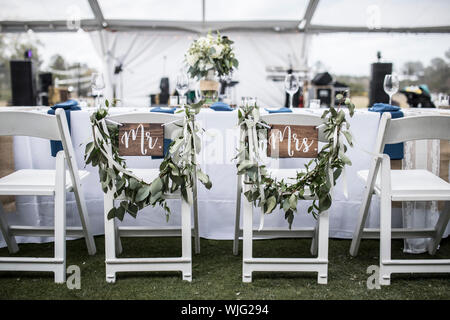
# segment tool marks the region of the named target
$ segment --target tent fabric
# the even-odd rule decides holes
[[[105,97],[113,97],[113,85],[116,85],[116,92],[123,106],[148,106],[150,101],[149,94],[159,93],[160,78],[170,75],[170,92],[175,91],[175,76],[184,66],[184,55],[192,41],[197,38],[193,33],[174,31],[145,31],[113,32],[102,31],[89,33],[98,54],[103,58],[103,71],[107,85]],[[308,52],[302,48],[305,44],[307,49],[309,36],[301,33],[293,34],[274,34],[263,32],[229,32],[224,34],[234,41],[234,45],[236,56],[240,63],[238,70],[233,74],[233,79],[240,82],[236,89],[236,97],[246,96],[257,97],[260,104],[270,106],[282,106],[284,102],[284,91],[283,82],[275,82],[267,78],[268,74],[266,68],[270,66],[279,66],[287,69],[291,62],[294,67],[301,67],[306,63],[306,59],[301,55]],[[123,71],[120,76],[114,75],[114,67],[123,64]],[[191,84],[191,90],[196,85],[194,80]]]

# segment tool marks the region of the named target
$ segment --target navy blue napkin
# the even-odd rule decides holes
[[[151,108],[150,112],[156,112],[167,113],[174,114],[174,113],[176,109],[176,107],[169,109],[164,109],[160,107],[156,107],[152,109]]]
[[[164,138],[163,145],[163,156],[151,156],[152,159],[164,159],[164,158],[167,154],[169,150],[169,147],[172,141],[173,140],[169,139]],[[174,114],[176,107],[169,109],[163,109],[160,107],[156,107],[152,109],[151,108],[150,112],[154,112],[169,113]]]
[[[390,112],[392,119],[401,118],[405,115],[403,113],[400,107],[382,103],[376,103],[368,110],[374,112],[379,112],[381,117],[384,112]],[[404,155],[404,143],[398,143],[396,144],[386,144],[384,149],[384,153],[388,155],[391,160],[399,160],[403,159]]]
[[[291,109],[286,107],[281,107],[283,108],[275,109],[271,109],[265,108],[265,110],[269,113],[291,113],[292,111]]]
[[[71,131],[71,123],[70,112],[73,111],[82,110],[80,109],[82,108],[78,107],[78,102],[72,99],[65,102],[57,104],[51,107],[51,109],[46,113],[53,115],[55,115],[56,109],[64,109],[67,120],[69,131],[70,133]],[[60,151],[63,150],[62,142],[60,141],[51,140],[50,142],[51,148],[51,155],[56,158],[56,154]]]
[[[216,102],[210,106],[210,109],[213,109],[215,111],[233,111],[233,107],[232,109],[228,104],[221,102]]]

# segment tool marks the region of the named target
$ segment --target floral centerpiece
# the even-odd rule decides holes
[[[188,65],[188,74],[193,78],[200,79],[200,90],[207,102],[212,102],[217,99],[219,88],[219,84],[215,78],[217,76],[222,77],[230,74],[239,65],[238,61],[235,57],[232,46],[233,42],[227,36],[221,36],[218,31],[216,36],[209,33],[204,37],[200,37],[192,43],[185,55],[186,64]]]

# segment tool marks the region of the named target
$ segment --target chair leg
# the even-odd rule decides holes
[[[313,236],[310,250],[311,254],[315,256],[316,255],[318,254],[318,243],[319,229],[320,221],[319,217],[316,221],[316,223]]]
[[[436,252],[443,235],[444,232],[448,224],[450,217],[450,201],[446,201],[444,210],[440,215],[435,228],[435,238],[432,238],[429,244],[428,250],[429,254],[434,255]]]
[[[350,248],[350,256],[357,256],[359,248],[364,229],[368,215],[368,213],[372,197],[373,190],[370,186],[366,186],[363,197],[363,201],[360,207],[358,218],[353,236]]]
[[[95,255],[96,251],[96,247],[95,243],[94,238],[91,231],[90,226],[88,211],[86,205],[83,192],[81,185],[74,189],[74,193],[80,218],[85,240],[87,247],[89,255]]]
[[[123,251],[123,247],[121,241],[120,235],[117,224],[117,222],[114,218],[113,223],[114,221],[115,237],[115,242],[116,256],[120,255]]]
[[[193,198],[194,224],[194,238],[195,253],[198,254],[200,253],[200,243],[199,228],[198,207],[197,185],[197,181],[195,179],[194,183],[193,192]]]
[[[108,191],[104,196],[104,212],[105,234],[105,247],[106,269],[106,281],[109,283],[114,283],[116,280],[116,273],[113,268],[113,267],[108,264],[108,260],[116,259],[116,237],[117,229],[115,223],[115,218],[110,220],[107,217],[109,211],[113,208],[114,204],[113,191]]]
[[[65,161],[63,153],[61,152],[57,153],[56,166],[55,200],[54,211],[54,254],[57,261],[55,271],[55,283],[64,283],[66,280],[66,197],[65,184],[66,186],[65,177]]]
[[[329,235],[329,215],[328,211],[326,211],[321,213],[318,219],[318,228],[316,233],[318,233],[318,259],[323,260],[328,260]],[[328,263],[324,265],[322,270],[318,272],[318,284],[327,284],[328,276]]]
[[[248,265],[247,266],[246,260],[252,259],[252,247],[253,225],[253,204],[244,197],[243,216],[243,282],[252,282],[252,272]]]
[[[15,253],[19,251],[19,248],[17,244],[14,236],[10,234],[9,230],[9,226],[6,218],[4,214],[2,205],[0,202],[0,230],[7,245],[8,249],[10,253]]]
[[[389,157],[384,156],[381,172],[381,184],[380,207],[380,260],[379,281],[380,285],[390,285],[390,278],[391,274],[386,263],[391,260],[391,222],[392,214],[391,216],[392,204],[390,194],[390,168]]]
[[[192,249],[191,220],[191,208],[188,202],[182,199],[181,217],[182,223],[182,257],[187,259],[191,262],[185,266],[182,273],[183,280],[190,282],[192,281]]]
[[[372,198],[374,185],[378,172],[379,164],[379,160],[375,159],[371,169],[370,169],[365,188],[363,198],[362,204],[360,208],[357,222],[355,228],[350,248],[350,255],[355,256],[357,255],[359,248],[365,225],[367,218],[370,205]]]
[[[241,206],[242,186],[242,176],[238,174],[237,183],[237,191],[236,202],[235,223],[235,230],[233,244],[233,253],[234,255],[238,255],[239,251],[239,243],[240,223],[240,210]]]

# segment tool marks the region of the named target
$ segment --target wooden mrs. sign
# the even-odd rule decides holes
[[[161,124],[149,123],[125,123],[119,127],[119,155],[124,156],[164,156],[164,128]]]
[[[267,154],[269,157],[288,158],[315,158],[318,154],[318,129],[314,126],[290,125],[285,125],[273,124],[268,133],[268,141]]]

